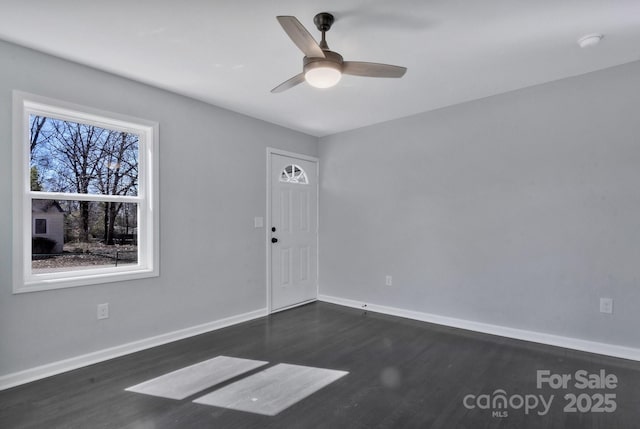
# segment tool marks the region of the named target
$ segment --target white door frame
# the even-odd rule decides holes
[[[273,313],[271,296],[272,288],[271,265],[272,251],[271,236],[272,232],[271,205],[272,194],[271,177],[271,158],[273,154],[298,159],[305,160],[316,164],[316,172],[315,185],[317,190],[316,195],[317,224],[316,231],[316,277],[315,281],[316,285],[316,300],[319,290],[319,286],[318,282],[319,274],[319,244],[318,240],[319,220],[319,158],[270,147],[267,147],[266,166],[266,185],[267,189],[266,208],[265,236],[266,254],[266,306],[268,314]],[[279,311],[305,304],[310,301],[304,302],[276,310]]]

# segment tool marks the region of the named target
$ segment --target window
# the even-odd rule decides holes
[[[36,218],[35,221],[35,234],[46,234],[47,232],[47,220],[45,219],[40,219]]]
[[[308,179],[306,174],[302,168],[297,165],[292,164],[285,167],[281,173],[280,177],[280,181],[282,182],[300,184],[308,184]]]
[[[15,91],[14,96],[14,257],[14,292],[25,292],[133,279],[158,275],[157,153],[158,123],[101,111]]]

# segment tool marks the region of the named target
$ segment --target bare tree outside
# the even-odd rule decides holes
[[[136,195],[137,191],[138,169],[138,136],[122,132],[111,134],[106,141],[104,155],[101,160],[104,165],[97,170],[97,182],[100,193],[107,195]],[[109,245],[114,245],[116,217],[122,212],[123,203],[105,202],[104,215],[104,242]],[[130,214],[125,209],[124,214],[125,229],[124,234],[128,236]]]

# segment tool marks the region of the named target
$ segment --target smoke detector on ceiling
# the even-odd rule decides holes
[[[600,43],[600,42],[604,36],[602,34],[596,33],[592,33],[594,34],[589,34],[585,35],[576,41],[581,48],[586,48],[594,46]]]

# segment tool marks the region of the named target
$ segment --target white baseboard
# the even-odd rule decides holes
[[[325,295],[319,295],[317,300],[344,306],[361,309],[366,308],[367,311],[375,312],[457,328],[532,342],[555,346],[636,361],[640,361],[640,349],[579,339],[495,325],[448,317],[432,314],[373,304],[337,297]]]
[[[113,347],[32,368],[0,377],[0,391],[5,389],[79,368],[139,351],[215,330],[268,315],[267,308],[261,309],[238,315],[175,331]]]

